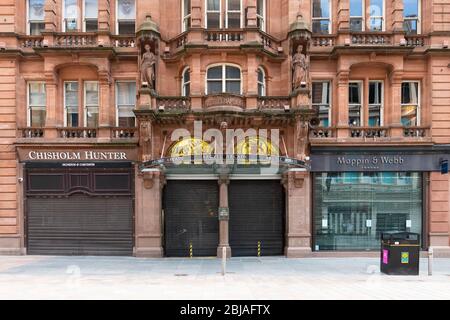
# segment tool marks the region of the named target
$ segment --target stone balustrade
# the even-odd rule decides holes
[[[57,47],[93,47],[98,45],[97,34],[93,33],[87,33],[77,32],[75,33],[60,33],[55,36],[55,41],[54,45]]]
[[[25,128],[19,128],[17,137],[20,138],[43,138],[44,136],[44,129],[42,128],[27,127]]]
[[[71,128],[73,127],[69,127],[65,128],[59,128],[57,129],[59,138],[75,139],[78,138],[96,138],[98,129],[96,128],[77,127]]]
[[[266,97],[259,97],[257,101],[257,103],[258,109],[263,110],[271,110],[275,109],[283,110],[287,108],[290,108],[291,104],[291,98],[287,96],[279,96],[281,97],[273,96],[268,96]]]
[[[355,33],[351,34],[351,44],[354,45],[391,45],[393,41],[393,37],[392,34],[386,33],[381,33],[375,32],[377,33]]]
[[[191,106],[191,101],[189,97],[178,97],[180,96],[167,97],[159,96],[156,100],[157,108],[160,109],[164,109],[164,111],[186,111],[190,110]]]

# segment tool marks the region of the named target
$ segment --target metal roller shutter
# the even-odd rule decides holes
[[[230,231],[230,245],[233,256],[257,256],[258,252],[258,241],[261,245],[261,255],[265,256],[284,255],[284,193],[279,180],[272,180],[236,181],[232,180],[229,186],[229,195],[230,217],[229,225]]]
[[[133,252],[133,204],[131,196],[103,197],[91,197],[84,195],[75,195],[68,197],[28,198],[27,203],[28,254],[37,255],[99,255],[130,256]]]
[[[169,257],[188,257],[190,245],[192,242],[193,256],[216,256],[219,236],[218,209],[219,204],[218,185],[217,181],[171,181],[169,180],[165,186],[164,195],[165,247],[165,254]]]

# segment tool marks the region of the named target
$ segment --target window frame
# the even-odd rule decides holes
[[[62,32],[80,32],[82,29],[82,24],[80,20],[83,15],[83,13],[79,11],[83,11],[83,7],[82,9],[83,3],[81,7],[80,5],[80,0],[76,0],[77,6],[77,17],[75,18],[76,24],[76,29],[74,30],[67,30],[66,25],[67,20],[66,15],[66,7],[65,5],[67,0],[62,0],[62,28]]]
[[[187,26],[186,21],[188,21],[191,19],[192,13],[192,9],[191,0],[181,0],[181,32],[185,32],[189,30],[190,27]],[[189,2],[190,6],[188,15],[185,15],[185,12],[186,2]]]
[[[99,81],[95,80],[85,80],[87,81],[83,81],[83,113],[84,127],[89,127],[88,124],[88,109],[91,108],[96,107],[98,116],[99,118],[100,110],[100,90]],[[87,85],[91,83],[95,83],[97,84],[97,88],[98,100],[96,105],[88,105],[87,102]],[[98,122],[96,127],[98,127],[99,123]]]
[[[189,89],[189,94],[186,94],[186,85],[189,84],[190,86],[191,82],[191,78],[189,78],[189,81],[185,82],[185,76],[186,72],[189,72],[190,74],[190,67],[188,66],[186,66],[183,70],[181,74],[181,96],[185,97],[189,97],[190,95],[190,91]]]
[[[119,32],[119,22],[122,21],[129,22],[134,21],[135,27],[135,32],[136,30],[136,24],[137,6],[137,2],[138,1],[134,0],[134,19],[119,19],[119,13],[118,15],[119,9],[119,0],[116,0],[115,3],[115,21],[116,35],[121,35]],[[127,34],[122,34],[125,35]]]
[[[86,29],[86,24],[87,20],[94,20],[93,18],[86,18],[86,1],[88,0],[82,0],[82,30],[83,32],[87,32]],[[97,1],[97,15],[95,21],[96,19],[97,23],[97,27],[96,31],[89,31],[92,32],[97,32],[98,30],[98,20],[99,22],[98,15],[98,10],[99,4],[98,0]]]
[[[366,29],[366,19],[365,15],[366,11],[366,0],[358,0],[361,2],[362,8],[362,16],[352,16],[351,13],[351,9],[349,9],[349,24],[350,32],[364,32]],[[351,22],[352,18],[361,18],[362,20],[362,30],[360,31],[355,31],[351,30]]]
[[[329,100],[327,105],[328,107],[328,124],[327,128],[332,127],[332,82],[331,80],[323,79],[325,80],[318,79],[314,79],[316,80],[312,80],[311,91],[311,95],[312,93],[312,85],[315,83],[327,83],[328,85],[328,94]],[[313,108],[313,110],[316,105],[320,108],[320,106],[326,105],[323,103],[313,103],[313,99],[311,97],[311,104]]]
[[[221,66],[222,68],[222,77],[221,81],[222,85],[222,91],[218,93],[210,93],[212,94],[220,94],[227,93],[226,88],[227,81],[237,81],[238,79],[231,78],[229,79],[226,78],[226,68],[227,66],[232,67],[239,69],[240,75],[239,82],[240,80],[240,93],[237,95],[242,95],[243,93],[243,87],[242,70],[240,66],[235,64],[227,63],[220,63],[216,64],[213,64],[208,66],[206,70],[205,77],[205,94],[207,95],[211,95],[208,92],[208,81],[219,81],[219,79],[209,79],[208,76],[208,71],[212,68]],[[231,94],[236,94],[234,93],[228,93]]]
[[[115,119],[116,127],[120,127],[119,122],[119,109],[120,107],[118,103],[118,96],[119,92],[118,87],[118,83],[135,83],[136,85],[136,81],[134,80],[125,80],[117,79],[115,82]],[[134,126],[136,126],[136,118],[134,115]],[[136,108],[136,100],[135,103],[134,108]],[[122,105],[120,106],[124,106],[126,105]],[[130,106],[132,105],[128,105],[126,106]],[[136,94],[136,93],[137,92],[133,93]]]
[[[372,32],[385,32],[386,30],[386,2],[385,0],[381,0],[383,8],[382,9],[382,16],[371,16],[371,14],[369,10],[367,13],[368,14],[367,23],[369,24],[367,29],[365,30]],[[370,25],[372,18],[379,19],[377,18],[381,18],[381,22],[382,26],[381,30],[372,30],[370,26]],[[369,4],[369,7],[366,9],[370,8],[372,0],[368,0]]]
[[[263,67],[261,66],[259,66],[257,70],[257,78],[258,92],[258,96],[261,97],[266,97],[267,95],[267,80],[266,73]],[[263,77],[263,81],[261,82],[259,79],[259,72],[261,72]],[[262,93],[260,96],[259,92],[259,88],[261,84],[262,89]]]
[[[417,121],[416,125],[417,127],[421,126],[422,119],[421,118],[421,81],[419,80],[404,80],[403,79],[402,84],[403,86],[403,83],[417,83],[417,102],[416,111]],[[404,103],[402,102],[403,94],[401,94],[400,109],[400,115],[402,119],[401,111],[403,107],[403,106],[412,105],[411,103]]]
[[[314,21],[328,20],[329,24],[328,25],[328,33],[325,34],[332,34],[333,29],[332,24],[332,18],[333,14],[332,9],[332,1],[330,0],[326,0],[328,1],[329,11],[329,17],[325,19],[324,17],[314,17],[314,9],[313,11],[314,0],[312,0],[310,9],[311,11],[311,30],[313,30],[313,27]],[[313,31],[313,34],[317,34],[319,33],[314,33]]]
[[[347,104],[348,114],[348,121],[349,127],[363,127],[364,125],[364,115],[365,117],[364,108],[364,96],[364,81],[362,80],[350,80],[349,79],[348,84],[350,88],[350,83],[358,83],[360,90],[360,117],[359,121],[360,121],[359,125],[355,125],[355,126],[350,125],[350,106],[353,105],[357,105],[355,104],[351,104],[349,100],[350,100],[350,96],[349,95]]]
[[[44,105],[42,106],[38,105],[34,105],[32,106],[30,102],[30,92],[31,94],[30,86],[33,84],[43,84],[44,88],[45,96],[45,100],[47,97],[46,86],[46,82],[42,80],[37,80],[35,81],[27,81],[27,127],[32,127],[32,108],[42,108],[46,111],[44,112],[47,113],[47,109],[46,100]],[[46,120],[45,118],[44,121],[44,125],[45,127]]]
[[[412,21],[416,20],[417,26],[417,35],[420,35],[422,31],[421,24],[421,20],[422,4],[422,0],[417,0],[418,4],[417,9],[417,17],[415,18],[411,18],[405,17],[405,15],[403,13],[404,26],[406,21]],[[408,34],[409,34],[405,29],[405,27],[403,27],[403,30]]]
[[[266,32],[266,20],[267,4],[267,0],[261,0],[262,2],[263,9],[262,12],[263,15],[262,16],[258,14],[258,4],[259,0],[256,0],[256,8],[257,26],[260,19],[262,21],[261,26],[259,29],[264,32]]]
[[[223,27],[223,21],[222,4],[222,0],[216,0],[219,1],[219,10],[217,11],[213,11],[208,9],[208,0],[205,0],[205,28],[208,29],[208,13],[219,13],[219,29],[222,29]]]
[[[384,81],[382,80],[370,79],[369,81],[368,79],[367,106],[367,112],[368,116],[367,120],[368,122],[366,126],[371,127],[369,122],[370,116],[370,106],[373,105],[379,105],[377,104],[370,104],[370,83],[381,83],[381,100],[379,106],[380,104],[380,122],[379,126],[374,126],[375,128],[378,127],[382,127],[384,124],[384,106],[385,92],[385,88]]]
[[[45,0],[43,0],[44,8],[44,19],[42,20],[30,20],[30,3],[29,5],[30,0],[26,0],[26,25],[27,23],[26,29],[26,33],[27,35],[31,35],[31,23],[40,23],[44,24],[44,30],[45,28]]]
[[[225,0],[225,29],[229,29],[228,23],[229,25],[229,20],[228,18],[230,13],[239,13],[239,20],[240,18],[239,26],[240,24],[239,29],[243,28],[243,0],[239,0],[240,6],[239,11],[235,10],[229,10],[229,1],[231,0]]]
[[[78,126],[74,128],[80,127],[80,98],[80,85],[78,80],[66,80],[64,81],[63,82],[63,93],[64,113],[64,127],[67,128],[69,127],[67,121],[68,109],[66,98],[66,83],[77,83],[78,87],[77,96],[77,102]]]

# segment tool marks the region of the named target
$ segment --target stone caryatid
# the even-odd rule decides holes
[[[307,122],[300,119],[297,119],[296,134],[296,139],[297,143],[296,150],[296,155],[297,159],[304,160],[305,160],[307,154],[308,148],[308,142],[309,144],[308,136],[309,126]]]
[[[145,83],[147,83],[147,84],[150,89],[154,89],[155,72],[155,68],[156,62],[157,61],[156,56],[151,50],[150,44],[146,44],[144,48],[146,50],[145,51],[142,56],[140,70],[141,85]]]
[[[296,53],[293,55],[292,64],[293,73],[293,77],[292,81],[294,90],[301,88],[309,88],[309,59],[303,52],[303,45],[298,45]]]

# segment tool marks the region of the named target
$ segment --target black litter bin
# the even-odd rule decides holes
[[[383,233],[381,237],[381,247],[380,268],[381,272],[390,275],[419,275],[420,238],[420,235],[416,233],[404,232],[399,232],[395,233]]]

